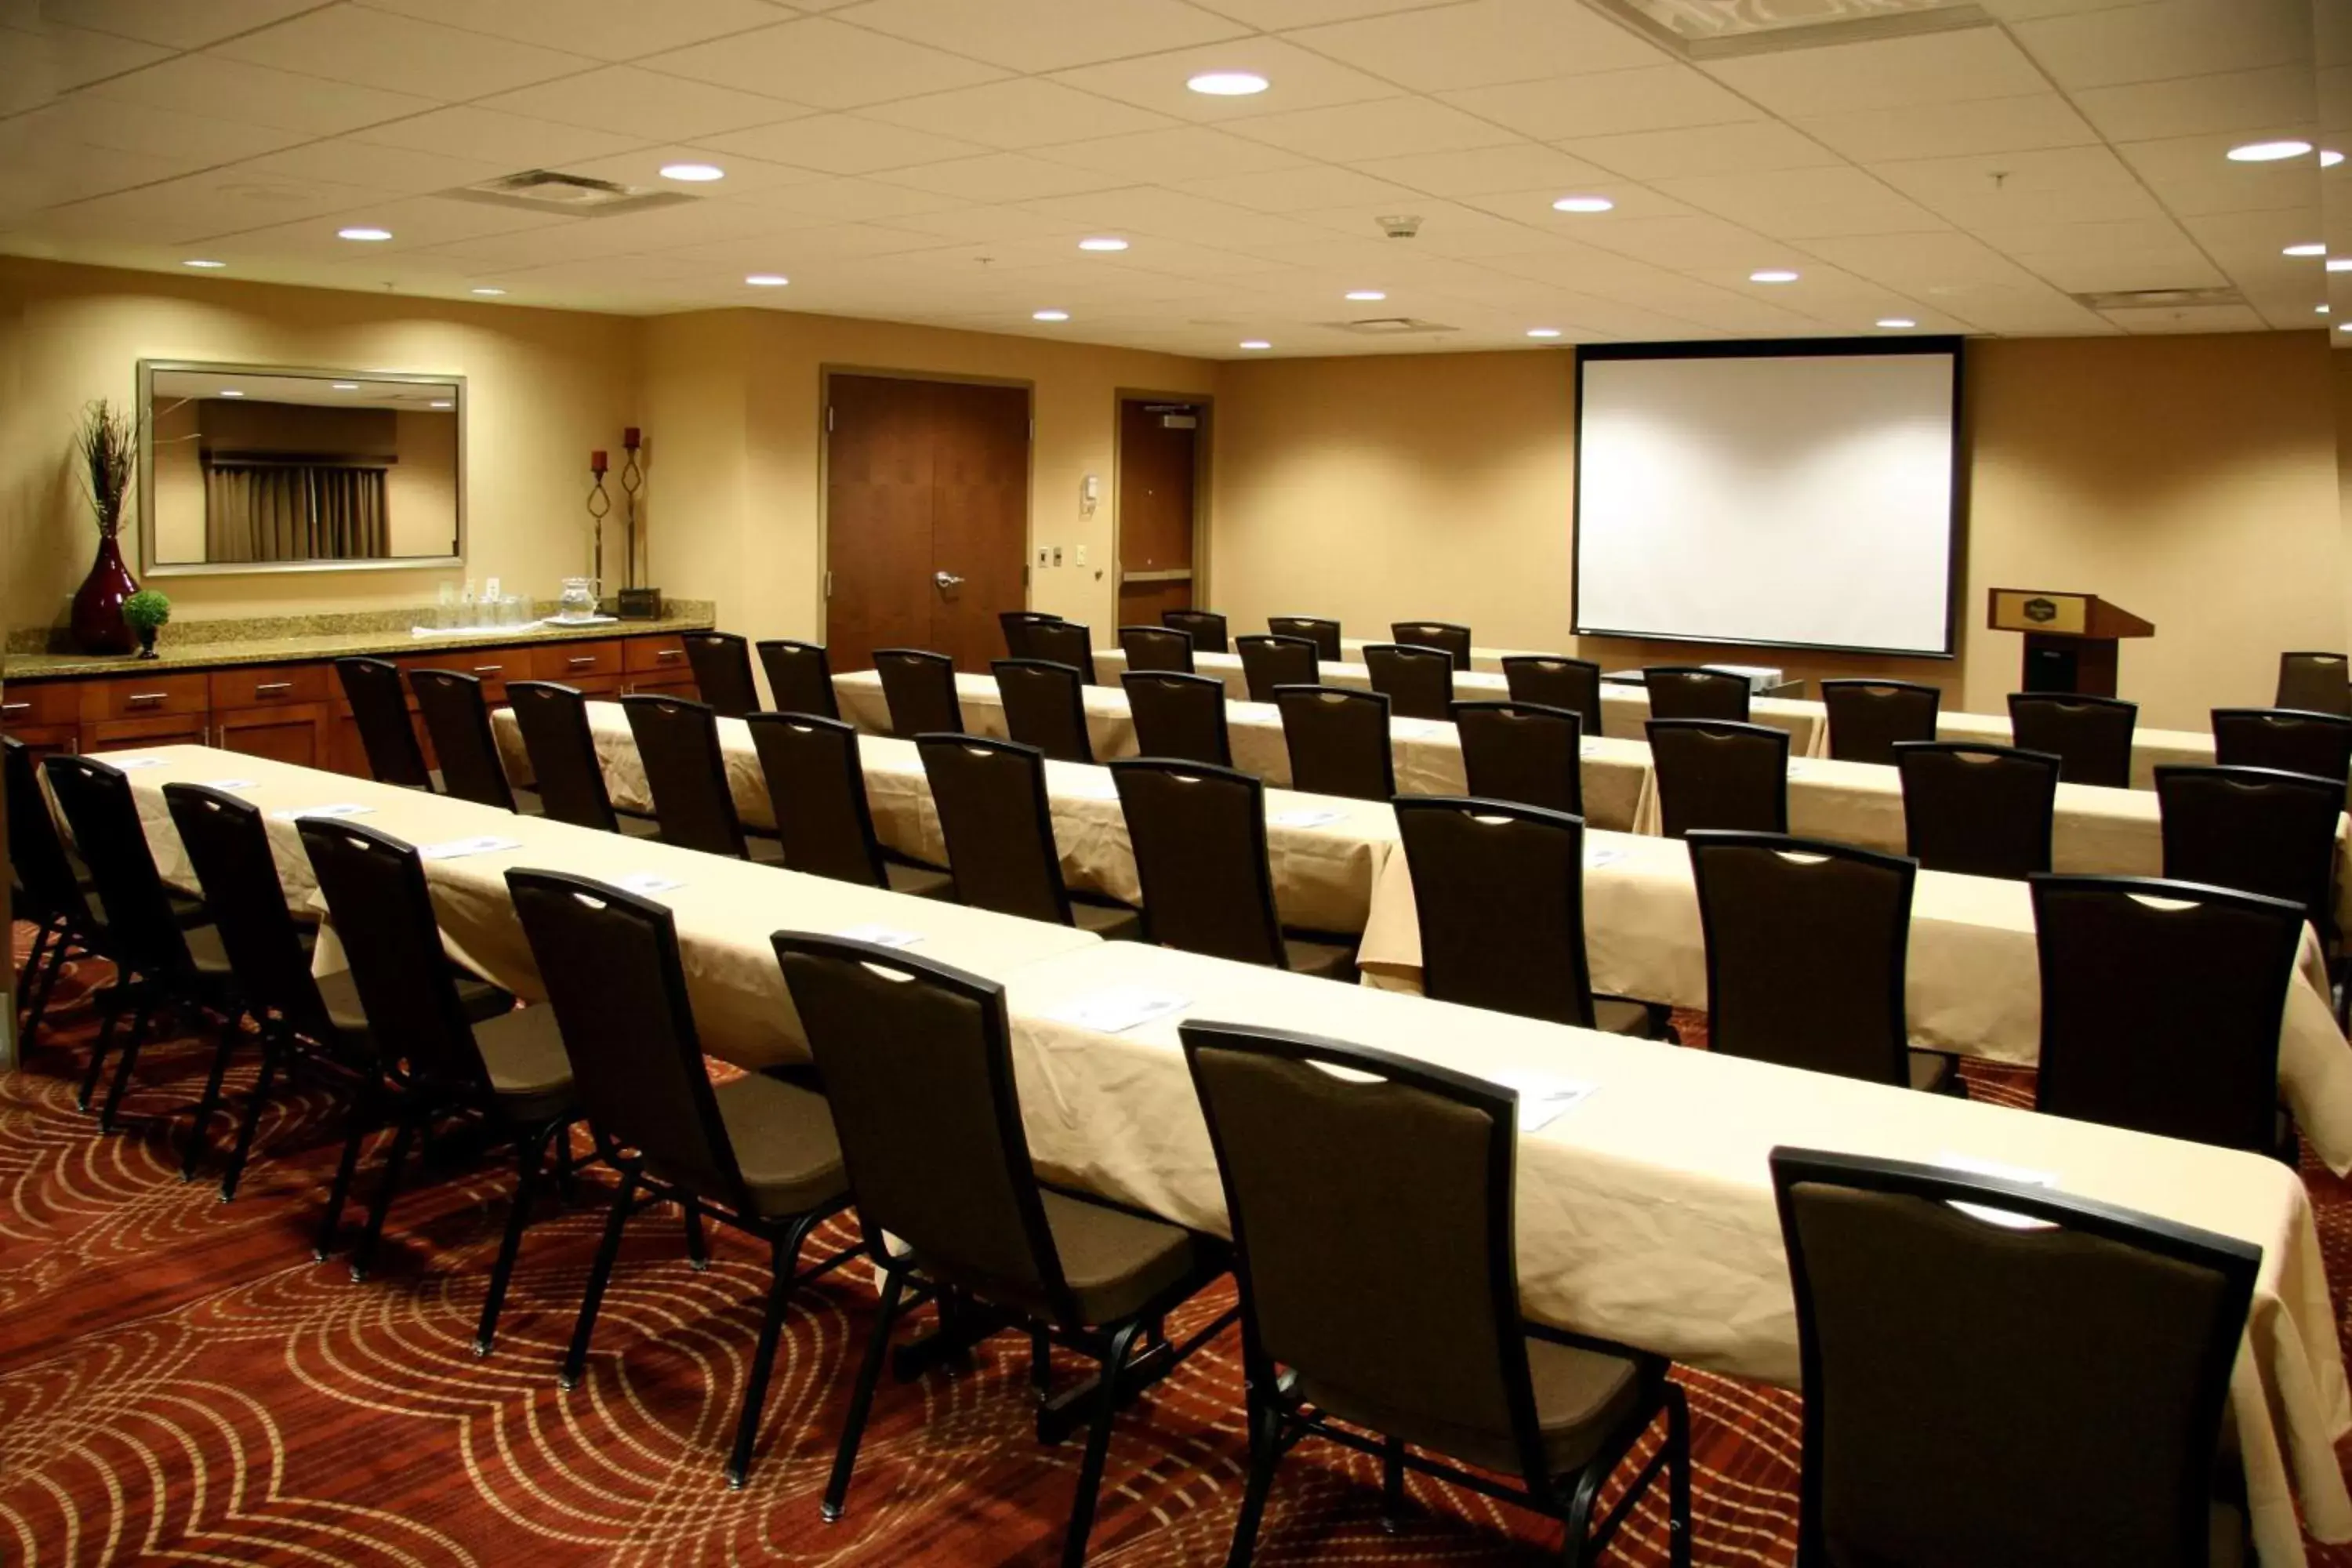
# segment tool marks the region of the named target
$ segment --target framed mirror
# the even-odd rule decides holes
[[[144,359],[139,363],[139,397],[142,411],[140,527],[144,575],[412,568],[458,564],[465,556],[465,382],[462,376],[378,372],[339,372]]]

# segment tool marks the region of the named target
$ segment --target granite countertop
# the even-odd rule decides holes
[[[497,647],[665,634],[711,628],[714,621],[707,615],[667,615],[657,619],[623,620],[570,627],[543,624],[532,629],[490,628],[423,636],[380,630],[215,641],[161,642],[155,658],[49,653],[8,653],[0,657],[0,680],[11,681],[184,671],[354,656],[404,656],[450,648]]]

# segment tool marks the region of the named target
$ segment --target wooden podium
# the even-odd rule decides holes
[[[2152,636],[2154,625],[2093,595],[1996,588],[1989,594],[1988,625],[1991,629],[2020,632],[2026,636],[2020,689],[2028,692],[2055,692],[2113,697],[2116,691],[2117,640]]]

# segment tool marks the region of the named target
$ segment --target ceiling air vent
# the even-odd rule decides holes
[[[1370,336],[1393,336],[1453,332],[1460,329],[1451,325],[1409,317],[1364,318],[1349,321],[1321,323],[1332,330]]]
[[[546,170],[529,170],[442,194],[450,198],[542,213],[578,216],[602,216],[645,211],[698,199],[688,193],[634,187],[612,182]]]
[[[1995,25],[1995,18],[1975,0],[1583,0],[1586,5],[1688,59],[1701,61]]]
[[[2100,311],[2148,309],[2176,309],[2243,304],[2242,297],[2234,287],[2223,286],[2084,292],[2071,296],[2079,303],[2091,310]]]

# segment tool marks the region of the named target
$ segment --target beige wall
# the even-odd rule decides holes
[[[2211,705],[2268,701],[2281,649],[2346,647],[2347,552],[2338,498],[2329,357],[2319,332],[1982,342],[1969,345],[1969,521],[1958,662],[1773,653],[1793,676],[1885,673],[1942,685],[1955,705],[1998,711],[2016,680],[2021,638],[1976,629],[1987,587],[1998,584],[2092,590],[2158,623],[2158,637],[2125,648],[2122,688],[2150,724],[2201,727]],[[1570,635],[1573,483],[1572,361],[1563,353],[1248,363],[1225,366],[1221,377],[1213,531],[1213,596],[1240,627],[1262,626],[1267,613],[1331,614],[1367,637],[1402,616],[1465,619],[1483,644],[1577,650],[1612,666],[1707,656],[1760,661],[1755,652],[1596,638],[1580,651]]]

